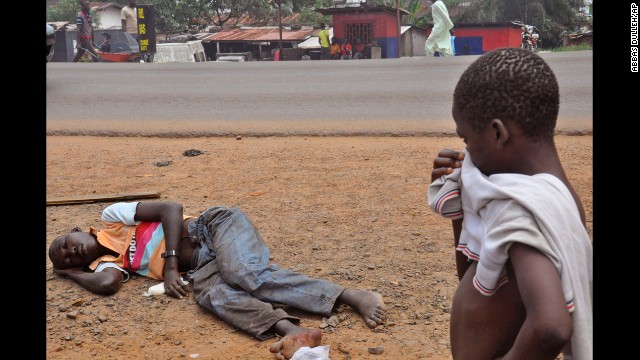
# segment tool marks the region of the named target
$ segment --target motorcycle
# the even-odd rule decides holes
[[[539,42],[540,42],[539,38],[539,34],[536,30],[535,26],[526,25],[522,27],[522,34],[521,32],[522,39],[521,48],[535,52],[537,51]]]

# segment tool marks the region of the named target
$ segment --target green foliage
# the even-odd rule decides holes
[[[77,15],[81,8],[77,0],[60,0],[57,5],[46,9],[46,22],[68,22],[71,24],[75,24],[75,19]],[[100,14],[95,13],[91,12],[93,23],[95,28],[98,28],[100,24]]]
[[[576,51],[593,50],[592,46],[588,44],[582,44],[578,45],[562,46],[553,48],[549,51],[555,52]]]
[[[332,16],[324,16],[316,11],[315,9],[329,8],[333,4],[331,0],[314,0],[311,6],[306,7],[299,10],[300,14],[300,21],[299,21],[301,25],[318,25],[323,22],[326,24],[331,24],[333,20],[332,21]]]
[[[544,45],[555,46],[561,42],[561,34],[565,31],[569,31],[580,25],[582,20],[577,14],[577,9],[584,5],[584,0],[520,0],[516,1],[510,0],[470,0],[466,2],[469,6],[462,6],[462,2],[451,6],[457,6],[457,16],[452,18],[454,24],[460,22],[505,22],[516,21],[535,26],[541,31],[541,40]]]
[[[47,8],[46,13],[46,21],[48,22],[67,21],[71,23],[75,23],[75,18],[77,14],[80,10],[80,6],[77,0],[60,0],[57,6]]]

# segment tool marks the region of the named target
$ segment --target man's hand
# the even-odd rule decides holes
[[[164,273],[164,279],[165,293],[170,296],[180,299],[187,295],[188,289],[188,285],[184,284],[178,272],[176,271],[170,271]]]
[[[432,182],[445,175],[452,173],[454,168],[458,168],[461,167],[462,161],[464,158],[464,154],[465,153],[449,149],[442,149],[438,154],[433,163],[433,169],[431,175],[431,182]]]

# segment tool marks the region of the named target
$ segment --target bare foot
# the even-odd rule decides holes
[[[290,359],[296,351],[302,347],[308,347],[312,348],[320,345],[322,338],[322,332],[317,329],[304,329],[299,327],[289,332],[280,340],[270,346],[269,351],[275,354],[275,359],[282,360]]]
[[[385,319],[386,311],[385,305],[382,299],[382,295],[376,292],[362,290],[346,289],[337,300],[355,309],[359,313],[361,314],[365,322],[370,328],[374,328],[382,324]]]

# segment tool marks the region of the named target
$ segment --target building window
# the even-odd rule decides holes
[[[371,30],[371,23],[349,23],[351,24],[346,24],[345,37],[347,40],[348,38],[351,43],[355,43],[355,39],[361,39],[364,44],[369,44],[373,40]]]

